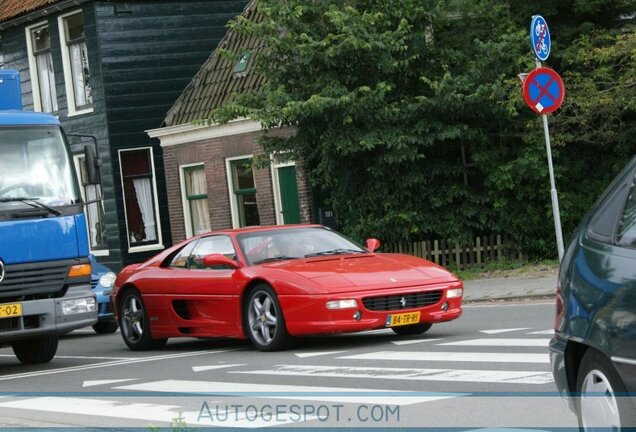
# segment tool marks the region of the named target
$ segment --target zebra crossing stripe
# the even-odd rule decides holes
[[[105,417],[148,422],[157,422],[166,423],[171,425],[178,421],[188,425],[205,427],[214,426],[252,428],[277,426],[309,420],[314,420],[312,416],[301,417],[302,420],[292,420],[290,415],[286,414],[278,415],[276,419],[250,416],[245,412],[216,412],[214,417],[206,416],[206,412],[202,408],[197,411],[183,411],[182,407],[171,405],[140,403],[135,402],[131,403],[113,400],[69,397],[40,397],[35,398],[15,400],[7,402],[0,402],[0,409],[4,408],[81,415],[92,417]],[[218,401],[206,401],[210,405]],[[83,426],[89,426],[82,418]]]
[[[474,339],[443,343],[439,344],[445,346],[480,346],[503,347],[548,347],[550,340],[546,339],[518,338],[514,339],[508,338],[482,338],[480,339]]]
[[[120,390],[172,393],[180,393],[222,396],[232,396],[313,401],[371,404],[409,405],[456,397],[456,395],[434,394],[432,395],[409,391],[398,391],[399,395],[395,395],[396,391],[371,389],[332,387],[300,386],[292,385],[273,385],[253,383],[216,382],[183,380],[164,380],[159,381],[115,387]]]
[[[180,415],[179,406],[169,405],[138,403],[128,403],[110,400],[68,397],[39,397],[34,398],[14,400],[6,402],[0,402],[0,408],[22,409],[27,410],[105,417],[109,417],[133,420],[154,421],[170,423]],[[180,413],[187,418],[192,418],[199,411]]]
[[[498,334],[502,333],[520,331],[530,329],[528,328],[514,328],[510,329],[499,329],[487,330],[483,330],[479,331],[482,333],[489,334]]]
[[[279,365],[263,370],[241,371],[232,371],[228,373],[237,374],[272,375],[281,376],[306,376],[344,378],[382,379],[399,380],[439,381],[458,382],[480,382],[514,384],[544,384],[553,382],[552,372],[522,371],[478,370],[429,369],[390,368],[368,367],[285,365]]]
[[[501,353],[467,352],[419,352],[397,351],[383,351],[339,357],[337,359],[358,360],[414,361],[466,362],[497,363],[550,363],[548,352],[540,354],[520,353]]]

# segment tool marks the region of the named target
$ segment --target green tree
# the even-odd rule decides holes
[[[239,17],[232,25],[233,31],[259,38],[264,44],[256,56],[260,73],[267,77],[267,83],[259,92],[239,96],[216,113],[212,121],[225,121],[243,115],[262,121],[267,128],[294,127],[297,133],[289,138],[264,137],[263,144],[271,152],[288,152],[302,160],[309,173],[310,182],[327,196],[344,231],[359,238],[375,235],[387,241],[434,237],[464,240],[478,233],[507,232],[524,250],[539,256],[554,254],[554,240],[543,135],[539,118],[523,104],[518,74],[534,68],[528,40],[528,27],[533,10],[522,1],[321,0],[316,2],[259,0],[260,19],[254,22]],[[625,18],[631,4],[626,1],[570,1],[548,2],[540,9],[550,24],[554,43],[550,65],[565,75],[568,96],[563,110],[551,118],[558,178],[567,233],[602,186],[634,152],[634,38],[632,21]],[[598,167],[599,151],[604,153],[603,172],[592,178],[593,167]],[[602,110],[595,109],[593,99],[603,98]],[[590,128],[582,139],[580,121]]]

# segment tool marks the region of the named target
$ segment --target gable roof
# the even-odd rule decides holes
[[[48,5],[62,2],[62,0],[0,0],[0,22],[31,12]]]
[[[254,66],[254,60],[259,50],[263,48],[262,41],[254,36],[245,37],[228,30],[218,46],[185,89],[167,114],[162,126],[175,126],[190,123],[197,120],[209,118],[213,110],[232,100],[232,94],[237,93],[243,93],[258,89],[266,82],[265,78],[256,72]],[[234,53],[249,51],[251,55],[245,72],[239,73],[232,72],[237,62],[219,54],[220,49],[224,49]],[[257,11],[257,0],[251,0],[240,15],[252,21],[260,21],[261,17]]]

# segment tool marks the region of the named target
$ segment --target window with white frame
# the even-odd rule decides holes
[[[29,53],[29,61],[31,78],[33,91],[34,107],[36,111],[50,112],[54,112],[58,110],[57,97],[50,41],[49,26],[45,23],[26,27],[27,37],[27,45]]]
[[[207,187],[204,165],[182,166],[182,188],[186,228],[186,233],[188,237],[206,232],[211,230],[208,202]]]
[[[227,164],[231,202],[231,208],[233,221],[233,225],[239,227],[260,225],[260,219],[257,204],[255,182],[253,172],[253,160],[250,156],[244,158],[228,159]]]
[[[103,200],[95,201],[102,196],[101,186],[88,184],[88,176],[84,156],[75,156],[75,166],[80,180],[82,197],[85,202],[90,202],[84,208],[88,228],[90,249],[97,255],[103,255],[107,248],[105,218],[105,213],[103,205]]]
[[[63,15],[58,19],[64,71],[65,84],[67,92],[69,115],[92,110],[93,99],[92,94],[91,79],[85,35],[84,17],[82,11],[77,11],[70,14]]]
[[[128,239],[131,248],[161,244],[159,225],[158,221],[156,187],[151,147],[118,151],[119,152]]]

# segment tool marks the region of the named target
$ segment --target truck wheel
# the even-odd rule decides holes
[[[130,290],[123,296],[120,306],[120,324],[122,337],[127,346],[134,351],[146,350],[159,348],[166,344],[167,339],[153,339],[150,333],[150,328],[147,313],[141,295],[135,290]]]
[[[114,320],[109,320],[105,321],[99,321],[92,326],[93,330],[98,334],[111,334],[116,332],[119,327],[117,322]]]
[[[36,364],[49,362],[55,355],[58,345],[58,335],[51,335],[42,337],[32,338],[17,342],[11,344],[14,352],[19,361],[24,364]]]
[[[577,383],[577,390],[580,396],[576,398],[576,403],[580,430],[601,430],[599,428],[619,430],[631,430],[636,424],[636,408],[627,393],[626,388],[618,374],[605,356],[593,349],[589,349],[584,355],[579,368]]]
[[[420,334],[424,333],[429,330],[432,326],[432,324],[426,323],[422,323],[418,324],[408,325],[403,326],[391,327],[392,330],[397,334],[401,336],[407,336]]]

